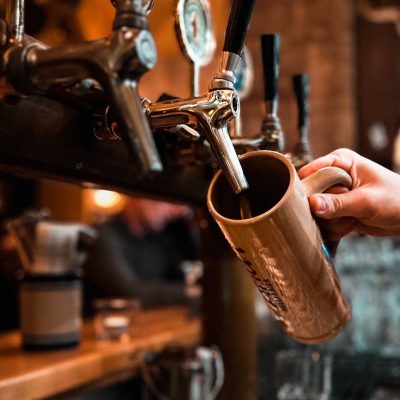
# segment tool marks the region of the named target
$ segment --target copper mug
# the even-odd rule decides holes
[[[213,217],[220,227],[228,242],[248,271],[275,317],[291,337],[302,343],[323,343],[334,337],[344,328],[351,317],[351,312],[341,290],[338,277],[335,271],[332,257],[322,239],[320,231],[311,214],[308,198],[311,194],[322,192],[335,185],[342,185],[350,188],[352,184],[351,178],[344,170],[334,167],[323,168],[301,181],[289,159],[280,153],[269,151],[258,151],[248,153],[241,157],[241,163],[249,183],[248,197],[252,212],[252,218],[241,219],[239,197],[233,193],[221,170],[216,174],[210,185],[207,198],[208,207]]]

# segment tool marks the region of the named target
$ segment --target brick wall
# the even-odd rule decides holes
[[[258,0],[247,41],[252,52],[256,69],[256,83],[250,99],[243,102],[242,111],[244,122],[244,135],[251,135],[259,130],[264,111],[262,103],[263,93],[259,36],[266,33],[279,33],[281,38],[280,114],[286,134],[288,151],[295,142],[297,137],[296,127],[297,111],[292,89],[291,77],[295,74],[305,72],[310,75],[310,107],[310,139],[314,154],[318,156],[339,147],[353,147],[355,140],[355,90],[356,84],[354,74],[355,51],[354,44],[354,12],[352,2],[348,0]]]

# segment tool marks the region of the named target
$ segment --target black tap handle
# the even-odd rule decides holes
[[[267,34],[261,36],[261,48],[263,65],[264,77],[265,101],[275,101],[278,97],[279,66],[280,52],[280,39],[279,35],[275,34]]]
[[[308,127],[309,102],[309,78],[307,74],[301,74],[293,76],[293,86],[295,94],[298,107],[298,125],[300,133],[302,133],[304,128]]]
[[[243,48],[245,38],[250,20],[254,7],[256,0],[233,0],[228,24],[226,32],[224,46],[223,51],[232,53],[236,54],[240,56]]]

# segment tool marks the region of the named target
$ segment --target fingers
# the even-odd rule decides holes
[[[310,175],[316,171],[322,168],[330,166],[335,166],[341,168],[350,173],[355,159],[359,155],[351,150],[347,149],[339,149],[325,156],[319,158],[311,162],[297,172],[302,179]]]
[[[343,203],[339,196],[340,195],[322,194],[315,194],[317,195],[312,195],[309,199],[310,206],[313,213],[316,216],[323,219],[330,219],[342,216],[343,210]]]
[[[333,186],[327,189],[324,193],[335,194],[341,194],[349,192],[349,188],[343,186],[337,185],[335,186]]]
[[[355,191],[350,191],[340,194],[331,194],[327,193],[321,194],[314,194],[309,199],[310,206],[313,213],[316,216],[323,219],[329,219],[343,217],[348,217],[363,218],[366,210],[363,206],[359,194]]]
[[[357,222],[354,226],[354,231],[355,231],[361,234],[373,236],[378,237],[383,237],[392,235],[396,235],[396,232],[390,230],[386,228],[372,227],[364,224],[360,222]]]
[[[327,221],[325,220],[319,220],[319,224],[323,238],[328,242],[338,242],[341,238],[345,236],[354,230],[354,228],[357,224],[357,220],[353,218],[349,217],[345,217],[343,218],[339,218]]]

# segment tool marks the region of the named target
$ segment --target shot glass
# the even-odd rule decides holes
[[[100,340],[111,341],[128,342],[131,338],[132,334],[140,307],[140,303],[138,299],[110,298],[103,299],[98,299],[94,301],[95,316],[94,319],[94,325],[96,337]]]

